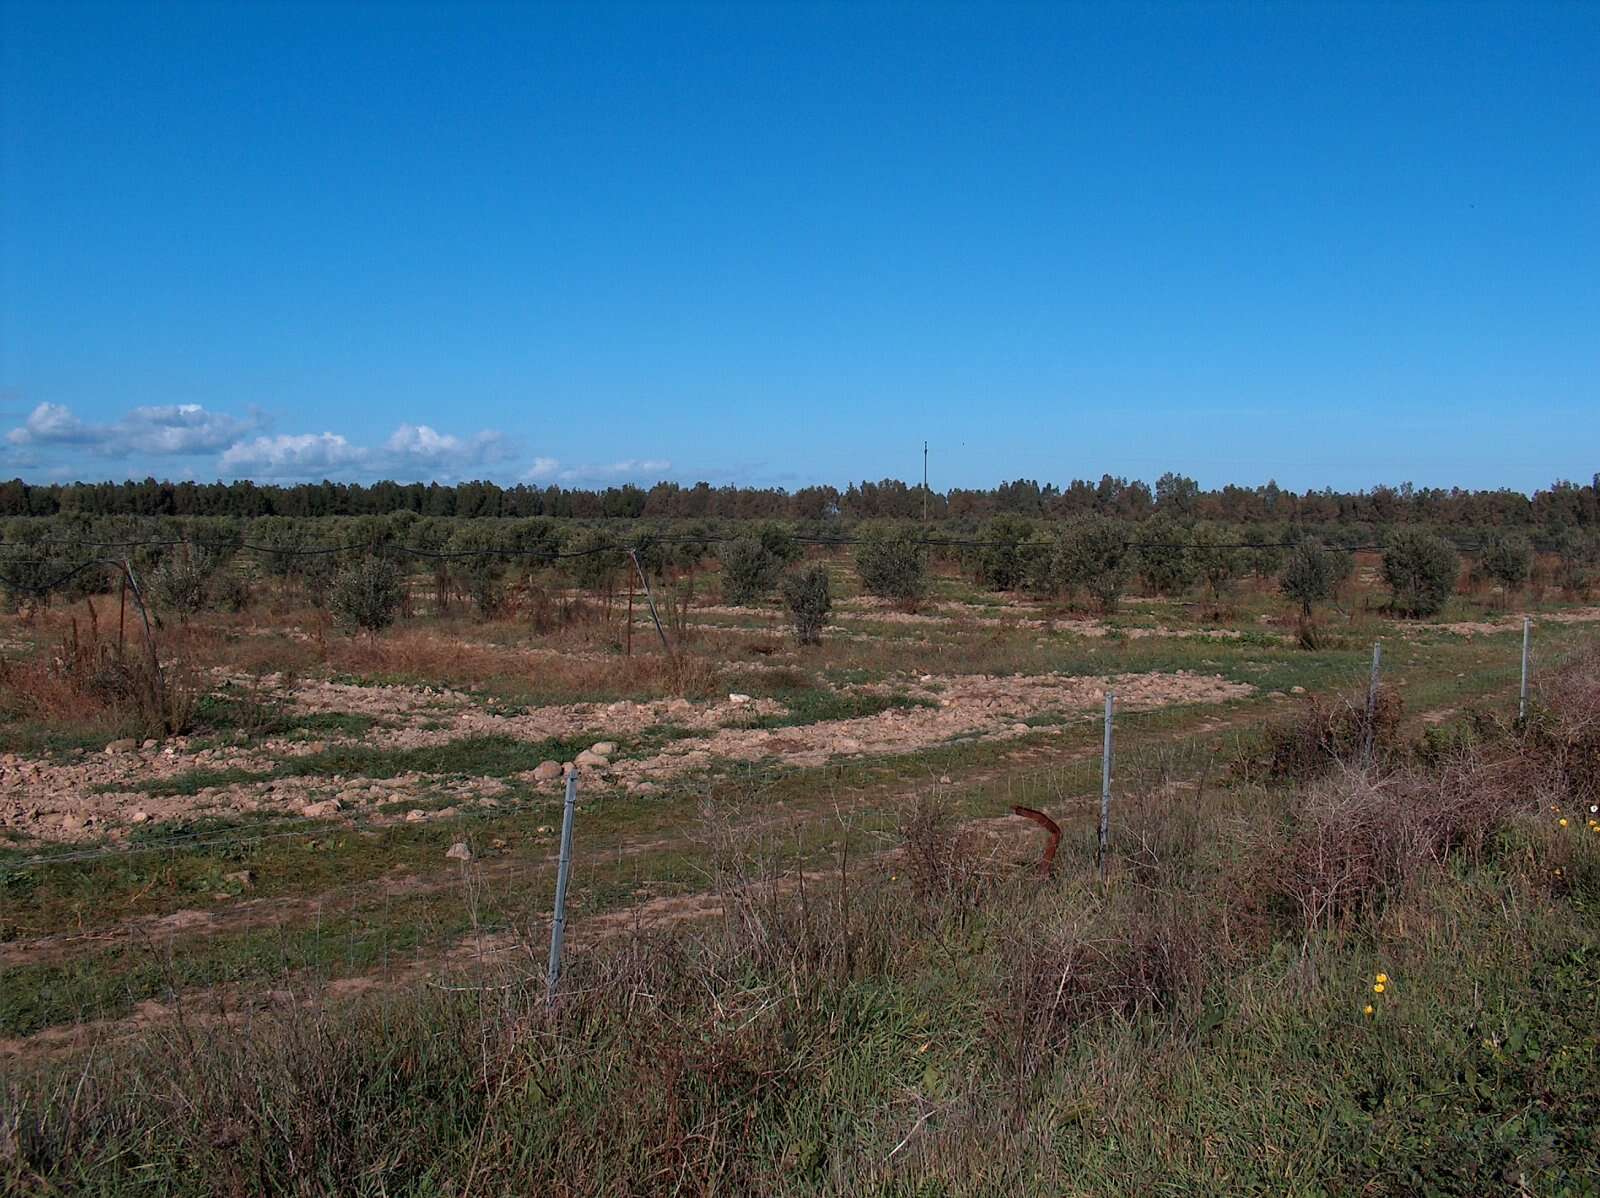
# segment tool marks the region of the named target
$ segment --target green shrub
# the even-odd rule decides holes
[[[212,579],[208,591],[210,603],[215,609],[226,612],[241,612],[249,607],[252,597],[249,579],[237,568],[219,570]]]
[[[1392,607],[1401,614],[1413,616],[1431,616],[1441,611],[1454,590],[1459,569],[1459,558],[1453,547],[1441,538],[1420,530],[1402,529],[1390,537],[1382,559],[1382,576],[1392,593]]]
[[[981,539],[986,542],[979,556],[979,573],[984,584],[994,590],[1007,591],[1019,589],[1028,583],[1030,574],[1029,552],[1021,547],[1032,538],[1033,526],[1027,520],[1011,515],[1000,515],[991,519],[982,530]]]
[[[329,604],[335,619],[342,627],[374,633],[389,627],[396,619],[404,601],[405,593],[402,574],[397,565],[388,559],[368,555],[340,570],[335,579],[329,595]]]
[[[1348,554],[1328,548],[1317,542],[1306,540],[1298,543],[1291,549],[1280,582],[1280,588],[1285,597],[1298,603],[1303,616],[1310,618],[1316,603],[1332,598],[1337,588],[1351,573],[1353,563]]]
[[[503,609],[505,600],[504,575],[504,559],[498,555],[496,529],[484,523],[472,522],[464,525],[454,533],[447,546],[450,553],[472,555],[449,559],[449,568],[473,603],[479,618],[491,619]]]
[[[1567,529],[1557,539],[1556,549],[1558,556],[1558,580],[1562,588],[1574,598],[1586,598],[1600,582],[1600,530],[1592,529],[1587,530]]]
[[[1213,601],[1219,601],[1232,589],[1234,581],[1245,572],[1245,561],[1242,550],[1237,547],[1244,538],[1240,530],[1226,525],[1203,524],[1197,527],[1192,534],[1194,548],[1191,554],[1193,565]]]
[[[1117,522],[1104,518],[1095,518],[1069,525],[1062,533],[1056,551],[1055,572],[1062,585],[1073,590],[1081,590],[1091,596],[1105,613],[1115,612],[1132,573],[1133,554],[1127,542],[1125,528]]]
[[[726,602],[741,605],[758,602],[770,595],[785,567],[800,557],[800,547],[786,531],[773,523],[757,527],[754,533],[723,544],[719,547],[718,556],[722,565],[723,598]]]
[[[1479,556],[1478,567],[1484,577],[1501,585],[1508,593],[1516,590],[1526,583],[1531,573],[1533,560],[1533,547],[1527,538],[1516,534],[1490,536]]]
[[[221,563],[216,555],[202,548],[184,546],[165,557],[147,577],[145,587],[148,599],[155,608],[186,618],[204,609],[207,605],[212,581]]]
[[[794,624],[797,638],[801,645],[820,644],[822,630],[826,624],[831,608],[830,575],[825,565],[815,564],[785,575],[782,580],[781,592]]]
[[[855,550],[855,566],[866,593],[908,604],[916,602],[926,591],[928,579],[926,549],[921,545],[918,531],[905,527],[870,529]]]
[[[1181,596],[1198,580],[1199,574],[1193,549],[1194,539],[1189,529],[1169,517],[1157,516],[1144,525],[1137,538],[1139,575],[1144,586],[1153,594],[1171,597]]]
[[[617,540],[612,534],[602,529],[588,528],[581,531],[564,552],[570,555],[562,560],[577,587],[607,598],[615,591],[624,564],[631,569]]]

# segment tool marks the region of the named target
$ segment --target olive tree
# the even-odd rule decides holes
[[[1304,540],[1294,545],[1290,551],[1280,579],[1280,588],[1284,596],[1299,604],[1302,616],[1308,619],[1312,616],[1315,604],[1332,598],[1340,584],[1349,576],[1353,564],[1348,554],[1328,548],[1316,541]]]
[[[1188,528],[1168,517],[1156,516],[1144,525],[1137,537],[1139,573],[1144,586],[1153,594],[1171,597],[1182,595],[1197,581],[1199,574],[1193,549],[1194,539]]]
[[[1454,548],[1440,537],[1420,530],[1402,529],[1390,537],[1382,559],[1381,574],[1392,593],[1392,607],[1401,614],[1420,617],[1434,615],[1441,611],[1454,590],[1459,569],[1459,558]]]
[[[1524,585],[1532,574],[1533,547],[1528,538],[1515,534],[1493,536],[1488,539],[1479,555],[1478,566],[1483,576],[1501,585],[1508,595]]]
[[[335,577],[329,596],[329,605],[335,619],[343,628],[374,634],[394,624],[405,599],[404,581],[399,567],[393,561],[373,555],[367,555],[341,569]]]
[[[926,591],[928,579],[926,550],[915,531],[909,528],[880,528],[869,529],[855,549],[855,568],[866,593],[906,604],[915,603]]]
[[[1113,520],[1097,517],[1072,524],[1063,530],[1056,550],[1055,571],[1062,584],[1069,589],[1082,590],[1093,598],[1104,613],[1109,614],[1116,610],[1133,571],[1133,553],[1128,543],[1125,527]]]
[[[802,645],[820,645],[822,630],[825,626],[831,610],[831,587],[829,571],[825,565],[817,563],[787,574],[782,578],[781,593],[792,619],[798,641]]]

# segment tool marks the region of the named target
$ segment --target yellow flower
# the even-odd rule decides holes
[[[1372,988],[1374,993],[1381,994],[1385,992],[1385,984],[1381,982],[1376,982]]]
[[[1389,981],[1387,974],[1380,972],[1375,976],[1375,981],[1380,984],[1385,984]]]
[[[1563,828],[1568,827],[1568,818],[1562,817],[1558,822],[1559,826]]]
[[[1373,1005],[1369,1003],[1364,1007],[1363,1012],[1364,1016],[1371,1018],[1373,1015],[1375,1010]]]

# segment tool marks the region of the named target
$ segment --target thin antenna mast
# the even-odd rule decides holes
[[[925,439],[924,446],[924,467],[922,503],[922,524],[926,526],[928,510],[928,443]]]

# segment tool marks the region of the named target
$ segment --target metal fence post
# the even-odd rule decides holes
[[[571,863],[573,828],[578,779],[578,770],[575,764],[567,776],[556,889],[547,980],[547,998],[553,1001],[561,973],[565,920],[565,906]]]
[[[1521,660],[1521,678],[1519,700],[1519,720],[1526,720],[1527,714],[1531,628],[1531,617],[1525,616],[1524,621]]]
[[[1374,644],[1371,672],[1366,703],[1363,757],[1367,764],[1372,762],[1374,747],[1376,707],[1380,676],[1381,656],[1381,641]]]
[[[1109,821],[1113,752],[1113,730],[1114,692],[1108,691],[1105,696],[1104,733],[1103,745],[1101,798],[1098,834],[1099,879],[1104,882],[1106,877],[1109,833]]]

